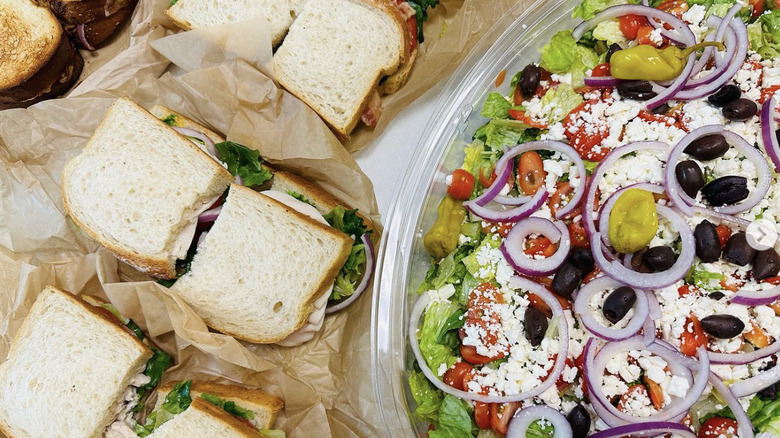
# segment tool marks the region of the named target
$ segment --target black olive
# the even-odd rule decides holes
[[[634,271],[641,273],[650,273],[654,272],[652,268],[646,264],[643,256],[647,249],[643,249],[633,254],[631,260],[631,266]]]
[[[720,240],[715,226],[707,220],[704,220],[696,226],[694,231],[695,245],[695,252],[702,262],[709,263],[716,261],[719,259],[721,252]]]
[[[578,404],[567,414],[567,419],[572,429],[572,438],[585,438],[588,434],[591,424],[591,417],[587,410],[582,406]]]
[[[709,294],[708,293],[708,297],[714,300],[718,301],[726,296],[725,295],[723,292],[717,291]]]
[[[678,163],[675,167],[675,175],[683,191],[690,197],[695,199],[699,191],[704,187],[705,183],[704,175],[699,165],[695,162],[691,160],[686,160]]]
[[[533,97],[540,83],[542,71],[540,67],[533,64],[528,64],[523,70],[518,84],[524,98],[529,99]]]
[[[753,276],[755,280],[762,280],[766,278],[777,276],[780,271],[780,257],[773,248],[770,248],[762,251],[757,251],[753,259]]]
[[[728,240],[723,251],[723,258],[729,262],[743,267],[753,260],[755,253],[755,249],[751,247],[747,241],[745,232],[739,232],[732,235]]]
[[[676,257],[672,249],[666,246],[657,246],[648,249],[643,255],[643,261],[656,272],[667,270],[674,264]]]
[[[571,296],[574,291],[579,285],[582,278],[582,271],[569,262],[564,262],[558,269],[553,278],[551,285],[552,290],[561,297],[567,298]]]
[[[749,194],[747,186],[747,178],[739,176],[725,176],[714,180],[705,185],[701,192],[704,197],[711,206],[719,206],[735,204],[747,198]]]
[[[722,109],[723,116],[729,120],[734,121],[744,121],[756,115],[758,111],[758,108],[756,103],[749,99],[740,98],[725,105]]]
[[[591,272],[595,268],[594,259],[591,252],[588,248],[578,247],[573,247],[568,256],[568,262],[580,269],[581,273],[584,275]]]
[[[775,383],[763,389],[757,393],[760,397],[773,400],[776,399],[778,385]],[[763,367],[758,371],[764,372],[775,367],[777,365],[773,363],[769,363]]]
[[[609,46],[609,47],[606,53],[605,62],[609,63],[613,54],[618,51],[622,50],[622,48],[619,44],[615,43],[614,43]]]
[[[621,286],[608,295],[604,301],[602,311],[605,318],[610,322],[615,324],[625,317],[625,316],[635,303],[637,298],[636,293],[633,289],[627,286]]]
[[[664,103],[652,109],[651,112],[654,114],[661,115],[665,115],[670,109],[669,105],[666,103]]]
[[[548,327],[548,321],[545,315],[540,311],[532,307],[528,307],[525,312],[524,319],[525,336],[532,346],[537,346],[541,344]]]
[[[720,134],[714,134],[710,135],[704,136],[692,142],[685,148],[684,152],[702,161],[707,161],[722,157],[729,149],[729,145],[724,136]]]
[[[741,334],[745,327],[745,324],[740,319],[730,315],[712,315],[701,319],[702,328],[708,333],[717,338],[724,339],[729,339]]]
[[[717,107],[722,107],[727,104],[741,97],[741,91],[739,87],[733,84],[729,84],[721,88],[716,92],[708,97],[708,101],[713,105]]]
[[[618,84],[617,89],[620,95],[625,98],[644,101],[651,99],[656,96],[649,81],[622,81]]]
[[[778,141],[779,144],[780,142],[780,129],[778,129],[777,131],[776,129],[775,135]]]

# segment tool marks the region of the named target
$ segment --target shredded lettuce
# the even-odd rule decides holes
[[[496,118],[505,119],[509,117],[508,110],[511,109],[512,105],[503,95],[497,92],[493,92],[488,95],[480,113],[483,117],[490,118]]]
[[[163,424],[173,418],[173,416],[185,411],[190,405],[192,401],[190,392],[191,380],[176,383],[168,394],[160,408],[149,414],[144,425],[139,424],[135,426],[134,431],[139,437],[143,438],[148,436]]]
[[[555,108],[555,110],[550,112],[547,122],[551,125],[562,120],[574,109],[584,102],[583,96],[575,92],[571,85],[562,82],[558,87],[549,89],[541,99],[542,106],[550,108]]]
[[[272,178],[271,172],[261,166],[262,161],[257,150],[251,149],[233,142],[227,141],[215,145],[220,160],[227,164],[229,172],[235,176],[241,177],[244,185],[248,187],[259,186],[266,182]]]
[[[432,383],[428,380],[422,372],[413,372],[409,376],[409,384],[412,396],[417,406],[414,412],[414,416],[420,421],[435,423],[438,419],[438,415],[442,400],[442,392],[435,388]]]
[[[465,401],[451,395],[445,395],[440,407],[438,423],[435,423],[435,429],[428,433],[429,438],[473,438],[472,427],[472,411]]]
[[[212,394],[207,394],[201,394],[201,398],[222,409],[234,416],[248,420],[254,420],[254,413],[250,410],[242,408],[232,401],[228,401]]]
[[[365,245],[362,243],[361,236],[372,233],[366,226],[363,219],[357,213],[359,209],[347,210],[343,206],[338,206],[323,216],[330,225],[355,239],[349,256],[337,275],[332,294],[330,298],[333,300],[339,300],[352,295],[355,291],[355,287],[361,278],[364,271],[367,260]]]

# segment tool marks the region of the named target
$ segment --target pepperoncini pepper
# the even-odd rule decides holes
[[[654,195],[650,191],[633,188],[627,190],[618,198],[611,211],[609,217],[608,235],[613,247],[621,253],[627,254],[636,252],[646,247],[653,240],[658,228],[658,221]]]
[[[441,202],[438,207],[438,215],[437,219],[431,228],[424,237],[423,242],[426,249],[436,260],[443,258],[456,249],[459,239],[461,225],[466,216],[466,210],[462,205],[462,201],[456,199],[448,195]]]
[[[702,48],[709,46],[714,46],[723,51],[723,44],[719,42],[704,42],[684,49],[674,46],[670,46],[663,49],[658,49],[649,45],[640,45],[615,52],[610,58],[611,74],[615,79],[630,80],[665,81],[672,80],[678,77],[684,69],[690,54]]]

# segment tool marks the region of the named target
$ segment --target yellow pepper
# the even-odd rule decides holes
[[[650,191],[633,188],[625,191],[617,200],[610,213],[608,231],[610,240],[614,248],[621,253],[634,253],[646,247],[653,240],[658,228],[658,221],[654,196]]]
[[[688,58],[691,53],[708,46],[714,46],[723,51],[723,45],[719,42],[705,42],[683,49],[675,46],[659,49],[649,45],[640,45],[615,52],[610,58],[610,68],[611,74],[615,79],[630,80],[663,81],[673,80],[678,77],[684,69]]]
[[[426,249],[435,259],[442,259],[456,249],[459,239],[461,225],[466,216],[466,211],[461,201],[447,195],[441,202],[438,207],[438,216],[436,221],[424,237],[423,242]]]

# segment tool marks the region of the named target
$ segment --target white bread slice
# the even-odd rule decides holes
[[[417,56],[418,52],[417,47],[410,55],[408,61],[401,65],[397,71],[385,79],[379,86],[380,94],[385,95],[393,94],[406,84]]]
[[[277,397],[259,390],[235,385],[193,381],[191,383],[190,393],[193,399],[198,398],[204,393],[217,396],[227,401],[231,401],[241,408],[254,412],[254,421],[259,429],[271,429],[276,419],[277,414],[284,406],[283,400]],[[179,381],[171,381],[157,388],[157,402],[154,409],[159,409],[167,395]]]
[[[189,272],[180,278],[170,289],[178,294],[213,328],[241,339],[257,343],[272,343],[283,339],[305,324],[314,307],[316,299],[329,291],[337,274],[349,255],[353,241],[349,236],[298,212],[273,199],[245,187],[233,184],[230,189],[221,213],[196,253]]]
[[[347,139],[359,120],[370,95],[376,88],[380,79],[395,72],[408,58],[409,47],[406,35],[406,26],[399,11],[386,0],[308,0],[274,57],[276,76],[281,85],[314,109],[342,140]]]
[[[47,8],[35,5],[31,0],[0,0],[0,90],[14,87],[21,84],[31,77],[48,62],[57,49],[64,34],[61,26],[57,19]]]
[[[305,0],[179,0],[165,12],[180,27],[186,30],[250,20],[255,20],[261,23],[266,21],[272,40],[272,46],[277,46],[283,39]]]
[[[99,438],[116,415],[115,409],[134,376],[142,372],[153,352],[133,335],[108,318],[105,314],[67,292],[48,286],[37,299],[12,343],[7,361],[0,365],[0,428],[7,436],[17,438]]]
[[[63,197],[67,212],[75,223],[119,258],[139,269],[157,277],[175,278],[175,260],[182,256],[180,247],[188,248],[190,242],[179,242],[196,221],[198,212],[212,203],[229,185],[234,177],[217,162],[187,139],[130,100],[120,99],[113,104],[80,155],[70,161],[63,171]]]
[[[193,397],[191,405],[184,411],[163,424],[148,437],[153,438],[262,438],[261,434],[250,425],[234,417],[218,407],[205,400]]]

